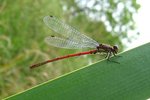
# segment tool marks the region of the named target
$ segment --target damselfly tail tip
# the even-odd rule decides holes
[[[30,66],[30,69],[33,69],[34,67],[34,65]]]
[[[31,65],[30,68],[31,69],[35,68],[39,66],[38,64],[33,64],[35,65]]]
[[[47,63],[48,62],[43,62],[41,63],[35,64],[31,66],[30,65],[30,69],[32,69],[38,67]]]

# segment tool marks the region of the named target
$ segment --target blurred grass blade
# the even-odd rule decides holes
[[[36,87],[19,94],[12,96],[6,99],[15,100],[47,100],[145,100],[149,98],[150,98],[150,43],[148,43],[144,45],[131,50],[130,50],[119,55],[123,57],[113,57],[112,59],[116,61],[120,62],[120,64],[115,63],[106,61],[106,60],[96,63],[87,67],[76,71],[59,78],[52,81],[49,81]]]

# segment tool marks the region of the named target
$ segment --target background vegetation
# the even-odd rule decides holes
[[[130,40],[127,35],[127,31],[134,31],[136,27],[134,21],[132,17],[133,13],[136,13],[139,7],[135,0],[130,1],[120,0],[104,0],[100,1],[96,0],[14,0],[16,1],[8,0],[0,0],[0,99],[24,90],[29,88],[38,84],[54,78],[58,76],[86,65],[96,61],[103,58],[95,55],[79,57],[56,62],[43,66],[34,70],[30,70],[29,66],[35,63],[52,58],[63,55],[77,52],[82,50],[71,50],[61,49],[49,46],[43,41],[45,37],[51,34],[55,34],[45,26],[42,20],[44,16],[49,15],[53,15],[64,21],[70,25],[75,27],[80,31],[93,38],[101,43],[107,43],[113,45],[115,44],[119,46],[120,50],[123,50],[123,45],[120,40],[126,38]]]

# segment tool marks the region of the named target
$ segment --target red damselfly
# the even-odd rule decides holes
[[[109,61],[112,54],[115,56],[115,53],[116,55],[118,51],[118,47],[116,46],[112,46],[100,43],[99,43],[76,30],[76,29],[66,24],[62,21],[53,16],[45,16],[43,19],[44,23],[51,29],[55,32],[63,36],[63,38],[54,36],[50,36],[45,38],[45,42],[50,45],[61,48],[73,49],[90,48],[94,48],[96,49],[84,52],[77,53],[59,57],[49,60],[30,66],[30,68],[35,68],[48,63],[63,59],[71,57],[79,56],[84,55],[91,54],[102,53],[106,53],[106,57]]]

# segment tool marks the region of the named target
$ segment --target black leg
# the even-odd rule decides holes
[[[120,63],[116,61],[110,60],[111,55],[114,54],[112,55],[116,56],[114,53],[110,52],[109,53],[107,60],[108,61],[120,64]],[[118,57],[118,56],[117,55],[117,57]]]
[[[108,57],[109,53],[108,51],[105,57],[106,59]]]
[[[113,51],[113,55],[116,56],[116,55]]]
[[[109,61],[112,54],[112,52],[108,52],[108,59]]]
[[[116,57],[121,57],[123,56],[117,55],[113,52],[113,55]]]

